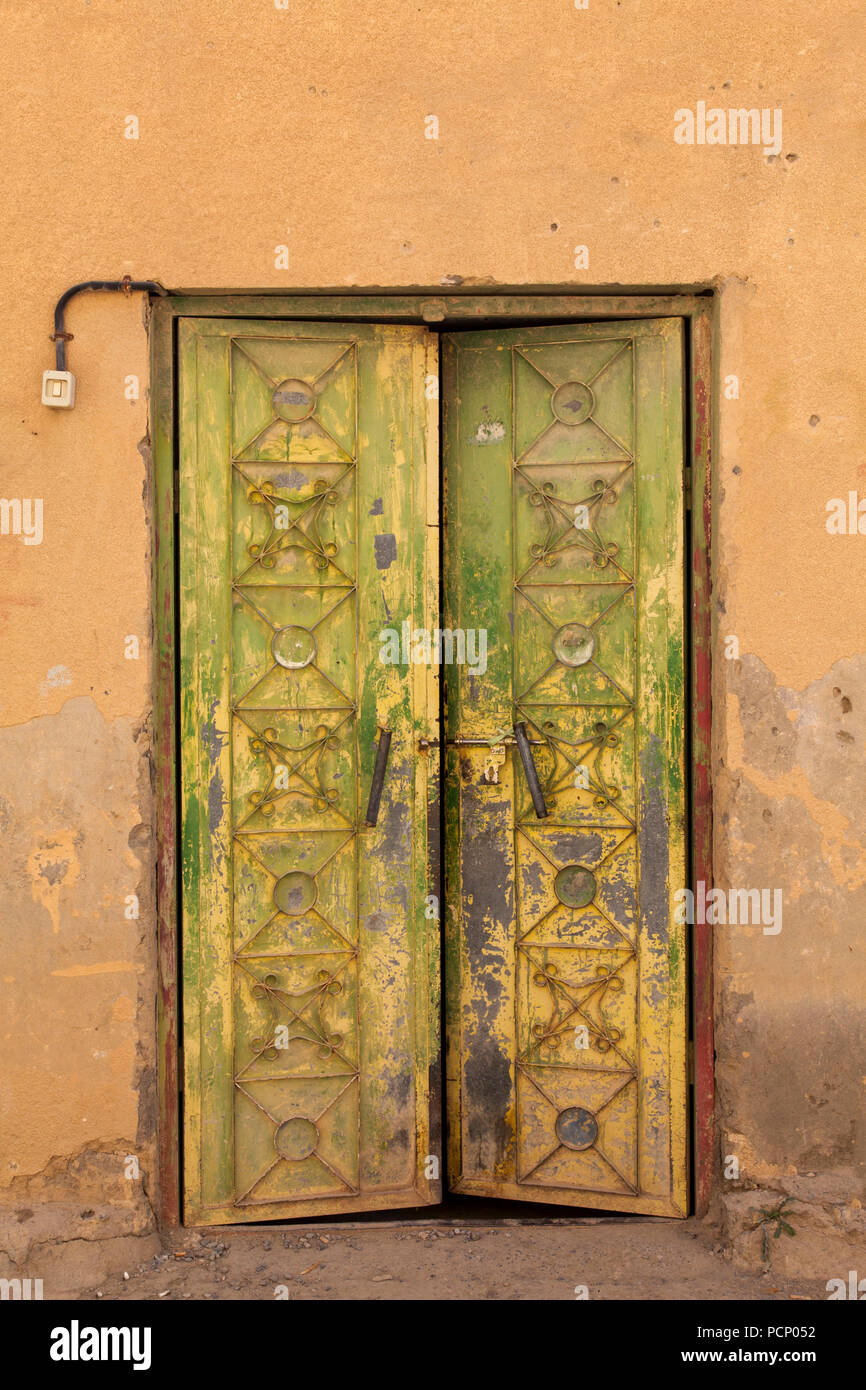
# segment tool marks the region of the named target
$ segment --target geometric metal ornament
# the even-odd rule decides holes
[[[427,1204],[438,1197],[439,1176],[424,1172],[418,1156],[431,1151],[429,1087],[436,1046],[430,935],[423,930],[425,886],[414,870],[426,855],[426,762],[410,755],[420,735],[432,736],[420,683],[377,662],[383,601],[427,624],[430,595],[419,588],[413,567],[429,541],[412,499],[426,491],[425,433],[436,425],[421,405],[431,340],[425,329],[371,325],[228,320],[181,320],[181,561],[185,824],[185,1180],[187,1219],[205,1224]],[[379,724],[391,727],[401,781],[385,784],[378,827],[363,821]],[[377,541],[389,531],[399,551],[387,574],[376,567]]]
[[[446,494],[451,505],[445,555],[446,616],[453,627],[467,611],[489,631],[487,673],[454,672],[448,687],[448,740],[460,753],[448,766],[459,787],[461,847],[451,855],[447,1016],[457,1090],[450,1098],[452,1186],[462,1193],[676,1215],[686,1212],[684,936],[671,914],[673,888],[683,882],[683,747],[679,734],[683,691],[682,328],[676,319],[453,333],[445,339]],[[539,818],[518,760],[481,794],[470,747],[519,722],[526,728],[548,815]],[[503,423],[498,443],[479,433],[489,420]]]

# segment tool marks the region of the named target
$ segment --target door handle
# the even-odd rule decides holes
[[[371,827],[377,824],[380,804],[384,781],[390,749],[392,734],[391,730],[381,729],[377,747],[377,753],[372,778],[365,821],[365,825]]]
[[[515,739],[525,775],[528,783],[531,797],[537,818],[546,818],[549,814],[547,809],[533,757],[528,737],[525,723],[520,722],[514,726]]]

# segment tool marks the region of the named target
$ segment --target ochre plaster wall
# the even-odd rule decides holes
[[[156,277],[171,289],[434,288],[456,282],[569,288],[719,286],[719,378],[739,377],[739,398],[720,399],[715,474],[715,792],[717,872],[722,885],[784,890],[782,933],[740,927],[716,932],[721,1152],[740,1158],[740,1183],[720,1178],[733,1238],[753,1185],[795,1192],[842,1235],[856,1229],[864,1175],[866,816],[866,643],[860,600],[866,569],[866,537],[827,535],[826,501],[866,486],[862,448],[863,180],[862,22],[856,0],[731,0],[726,6],[649,0],[496,0],[407,5],[400,0],[291,0],[285,12],[270,1],[65,0],[58,6],[4,4],[4,200],[0,416],[4,497],[43,498],[43,543],[0,535],[3,579],[0,814],[4,1079],[0,1176],[12,1216],[12,1253],[52,1236],[122,1235],[147,1228],[153,1185],[155,1012],[151,725],[151,549],[147,429],[148,343],[143,300],[106,296],[75,300],[67,318],[79,397],[73,412],[50,411],[38,401],[54,301],[70,283],[93,277]],[[676,144],[674,112],[697,104],[782,109],[782,149]],[[125,1155],[139,1155],[142,1180],[123,1178]],[[123,395],[129,374],[142,382],[137,402]],[[289,269],[274,268],[277,245],[289,246]],[[141,897],[140,918],[124,916],[130,893]],[[574,268],[575,246],[588,247],[589,268]],[[127,636],[139,636],[139,659],[124,657]],[[724,659],[726,637],[738,638],[739,660]],[[438,117],[439,139],[425,139],[427,116]],[[140,138],[124,138],[134,114]]]

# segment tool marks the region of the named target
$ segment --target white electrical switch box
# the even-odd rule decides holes
[[[42,384],[42,403],[49,406],[61,408],[73,408],[75,395],[75,376],[70,372],[55,370],[47,370],[43,373]]]

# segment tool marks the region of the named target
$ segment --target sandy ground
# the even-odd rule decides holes
[[[777,1300],[826,1298],[823,1281],[782,1283],[777,1275],[748,1273],[732,1266],[713,1245],[711,1234],[697,1222],[625,1221],[613,1218],[556,1224],[426,1223],[262,1227],[204,1232],[183,1231],[154,1258],[79,1294],[81,1299],[130,1300],[259,1300],[280,1297],[296,1300],[575,1300],[577,1287],[586,1286],[590,1300]]]

